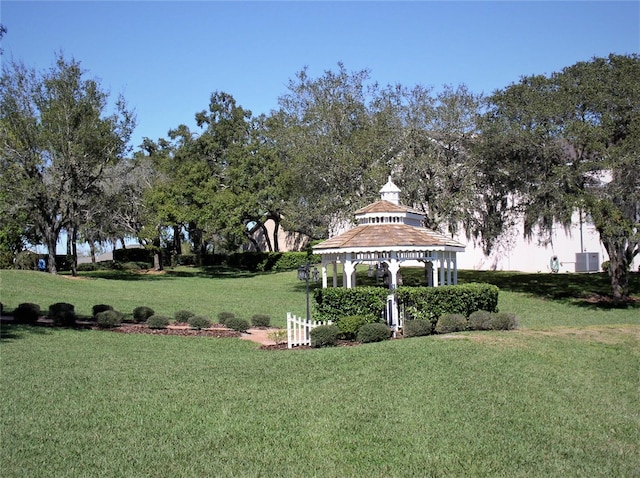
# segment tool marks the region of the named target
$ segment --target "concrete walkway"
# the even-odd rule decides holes
[[[275,345],[275,341],[268,339],[268,334],[279,329],[273,328],[264,329],[260,328],[250,328],[247,332],[242,334],[241,339],[246,340],[252,341],[264,345]]]

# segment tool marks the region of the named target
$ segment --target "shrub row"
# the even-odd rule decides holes
[[[438,287],[400,287],[395,291],[400,306],[404,308],[405,316],[414,319],[429,320],[435,326],[439,318],[446,314],[461,314],[466,317],[470,316],[475,311],[482,310],[493,312],[497,311],[499,289],[496,285],[477,283],[454,285]]]
[[[406,320],[403,329],[403,336],[407,338],[421,336],[429,335],[435,332],[441,334],[457,332],[468,330],[511,330],[517,328],[517,319],[514,313],[498,312],[492,312],[482,310],[473,312],[467,319],[464,315],[455,313],[451,314],[444,314],[439,318],[434,326],[430,320],[420,319]]]

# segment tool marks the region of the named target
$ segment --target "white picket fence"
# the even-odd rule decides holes
[[[310,331],[314,328],[323,325],[328,325],[332,323],[331,321],[313,321],[297,317],[297,316],[287,313],[287,330],[288,348],[292,348],[296,346],[305,345],[310,345],[311,341],[310,336]]]

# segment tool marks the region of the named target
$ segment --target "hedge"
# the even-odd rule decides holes
[[[386,305],[386,299],[389,294],[388,289],[377,287],[360,287],[351,289],[343,288],[336,288],[316,289],[314,293],[316,303],[314,316],[314,320],[338,322],[342,317],[351,316],[370,316],[381,317]]]
[[[441,316],[447,314],[461,314],[467,317],[477,310],[483,310],[491,312],[497,311],[499,289],[495,285],[480,283],[471,283],[467,284],[436,287],[400,287],[396,289],[396,296],[408,319],[415,319],[428,320],[435,325]]]

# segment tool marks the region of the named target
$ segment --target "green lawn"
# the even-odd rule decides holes
[[[508,332],[479,332],[389,341],[385,343],[317,350],[266,351],[249,342],[232,339],[126,335],[109,332],[3,325],[0,358],[0,473],[2,477],[235,476],[403,477],[407,476],[602,477],[640,477],[640,309],[593,306],[577,298],[599,291],[601,276],[537,276],[544,284],[525,291],[520,274],[484,273],[486,282],[503,281],[499,308],[517,312],[522,328]],[[77,280],[8,270],[0,273],[2,301],[8,309],[22,302],[50,303],[67,300],[87,314],[94,303],[111,303],[121,309],[153,304],[164,313],[194,307],[201,311],[232,310],[242,314],[304,312],[304,290],[294,273],[218,276],[191,270],[158,277]],[[477,273],[462,273],[461,281],[477,280]]]

